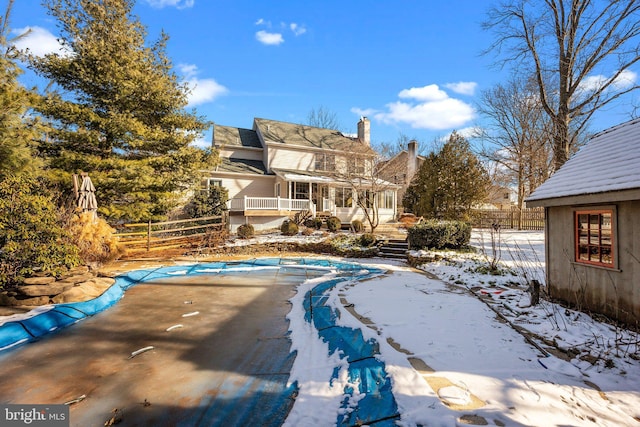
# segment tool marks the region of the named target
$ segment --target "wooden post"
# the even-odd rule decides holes
[[[147,237],[147,250],[149,253],[150,249],[150,244],[151,226],[151,220],[148,220]]]
[[[540,296],[540,283],[536,279],[532,280],[530,289],[531,291],[531,297],[530,304],[531,306],[535,306],[539,304]]]

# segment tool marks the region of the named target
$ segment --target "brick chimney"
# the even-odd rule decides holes
[[[370,122],[368,118],[363,116],[360,119],[357,125],[357,135],[359,140],[366,145],[370,146]]]
[[[417,170],[417,140],[411,140],[407,146],[407,172],[406,176],[407,184],[410,183]]]

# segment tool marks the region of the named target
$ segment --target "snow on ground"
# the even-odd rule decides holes
[[[423,273],[391,261],[376,259],[359,262],[386,269],[390,274],[360,282],[343,282],[332,290],[328,300],[339,312],[341,325],[364,329],[365,339],[372,337],[379,342],[381,355],[391,379],[403,426],[479,424],[515,426],[605,426],[640,425],[640,352],[637,334],[595,321],[588,316],[545,301],[531,308],[524,276],[544,282],[544,240],[542,232],[503,232],[499,235],[501,254],[491,249],[491,235],[474,233],[471,243],[484,250],[474,253],[437,252],[440,260],[422,265]],[[312,425],[334,425],[340,396],[344,385],[341,378],[332,385],[323,380],[340,362],[336,355],[328,355],[316,332],[303,321],[299,298],[307,288],[301,288],[290,315],[293,346],[300,353],[290,379],[299,381],[300,391],[286,425],[300,425],[312,421]],[[513,327],[521,327],[571,353],[556,352],[555,357],[541,339],[534,338],[534,345]],[[485,274],[487,263],[498,257],[503,275]],[[436,253],[414,252],[414,256],[432,256]],[[496,313],[500,313],[507,321],[499,320]],[[346,309],[353,303],[353,313]]]

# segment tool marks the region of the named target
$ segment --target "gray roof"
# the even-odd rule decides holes
[[[259,148],[263,148],[256,132],[250,129],[238,128],[226,126],[215,125],[213,131],[213,142],[214,146],[219,147],[223,145],[230,146],[237,146]]]
[[[348,149],[358,140],[346,136],[339,131],[335,130],[304,125],[259,118],[255,118],[254,123],[254,128],[259,129],[265,141],[282,143],[282,144],[338,150],[344,149]]]
[[[267,172],[262,161],[241,159],[221,158],[221,162],[216,169],[217,171],[249,174],[260,175],[267,175]]]
[[[525,201],[533,201],[570,196],[577,196],[614,191],[640,189],[640,118],[616,126],[597,134],[555,173],[529,196]]]

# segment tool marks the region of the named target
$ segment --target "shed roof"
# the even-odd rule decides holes
[[[534,201],[572,196],[578,196],[624,190],[640,189],[640,119],[636,119],[611,128],[597,134],[571,158],[554,174],[531,194],[525,201]]]

